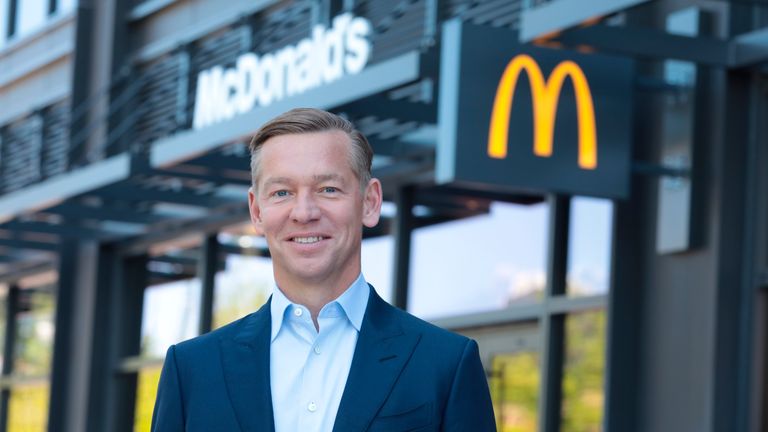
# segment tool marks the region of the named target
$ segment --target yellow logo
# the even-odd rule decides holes
[[[553,150],[553,139],[558,100],[566,77],[570,77],[574,89],[578,116],[579,140],[578,164],[581,168],[592,170],[597,167],[597,144],[594,105],[588,82],[581,68],[575,63],[569,60],[559,63],[546,81],[539,66],[533,58],[528,55],[522,54],[513,58],[507,65],[499,83],[495,97],[489,130],[488,153],[491,158],[504,159],[507,154],[510,113],[513,101],[513,95],[520,73],[525,70],[529,78],[533,102],[534,136],[533,150],[535,155],[542,157],[550,157]]]

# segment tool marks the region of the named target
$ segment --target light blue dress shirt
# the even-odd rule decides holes
[[[270,358],[271,390],[276,432],[313,431],[328,431],[332,430],[346,383],[369,295],[369,288],[361,273],[348,289],[337,299],[325,305],[318,314],[319,331],[315,329],[309,310],[304,306],[291,303],[277,287],[274,291],[270,307],[272,324]]]

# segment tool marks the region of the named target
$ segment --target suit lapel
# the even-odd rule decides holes
[[[263,307],[253,314],[244,319],[243,327],[235,337],[221,341],[223,371],[230,399],[240,426],[243,432],[256,431],[274,431],[274,423],[270,381],[270,339],[271,327],[270,300]]]
[[[371,287],[369,300],[358,339],[345,389],[341,400],[333,430],[334,432],[366,430],[391,391],[396,380],[409,359],[421,335],[404,332],[399,322],[397,310],[383,301]]]

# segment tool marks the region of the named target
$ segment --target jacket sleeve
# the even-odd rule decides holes
[[[453,432],[464,431],[481,432],[496,431],[495,418],[486,376],[480,358],[477,343],[473,340],[469,340],[466,345],[461,359],[455,373],[443,419],[443,430]]]
[[[167,351],[158,386],[157,396],[154,408],[151,429],[152,432],[180,432],[184,430],[184,417],[181,387],[176,360],[176,353],[175,346],[171,346]]]

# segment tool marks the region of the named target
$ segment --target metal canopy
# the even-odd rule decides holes
[[[248,138],[261,123],[295,105],[295,101],[285,100],[203,129],[182,131],[150,143],[145,153],[123,153],[0,198],[0,273],[6,275],[22,271],[32,265],[55,261],[63,242],[68,239],[82,239],[115,244],[123,254],[140,254],[153,244],[196,232],[215,232],[223,227],[248,220],[247,191],[251,183]],[[412,223],[417,227],[487,213],[493,200],[528,203],[541,201],[542,197],[513,194],[470,192],[433,184],[438,125],[435,86],[438,76],[436,49],[424,53],[409,52],[374,65],[357,75],[302,95],[301,105],[330,109],[352,120],[369,139],[374,149],[374,176],[383,180],[385,201],[394,202],[403,186],[417,184],[412,202],[421,210]],[[394,215],[385,214],[377,227],[363,230],[366,238],[391,233]],[[175,256],[158,256],[153,261],[180,264]],[[154,279],[173,278],[178,275],[151,272]],[[183,267],[191,272],[195,267],[188,261]],[[269,256],[263,247],[254,253]]]

